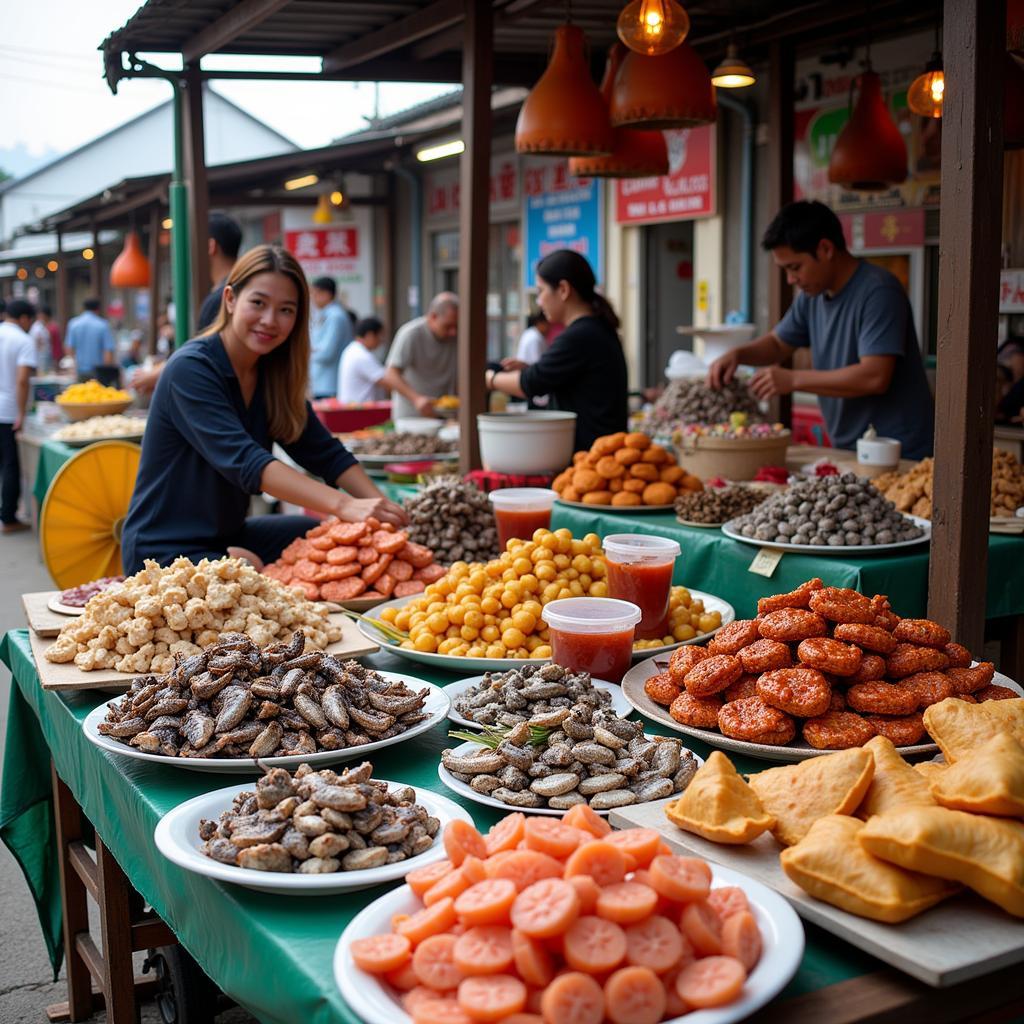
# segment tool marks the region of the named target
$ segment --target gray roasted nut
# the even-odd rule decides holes
[[[486,795],[490,794],[494,790],[502,786],[502,781],[495,775],[487,774],[473,776],[470,785],[473,790],[479,793]]]
[[[582,779],[578,784],[577,788],[580,793],[588,797],[596,794],[626,788],[629,784],[629,779],[620,773],[610,772],[606,774],[592,776]]]
[[[483,751],[470,755],[458,755],[451,749],[445,749],[442,753],[442,762],[445,768],[452,772],[459,772],[466,775],[494,773],[500,770],[505,764],[505,758],[496,751]]]
[[[307,860],[303,861],[297,869],[298,873],[307,874],[324,874],[335,873],[341,870],[341,861],[335,858],[318,858],[312,857]]]
[[[291,873],[293,868],[291,855],[286,848],[276,842],[267,844],[255,845],[238,851],[237,858],[238,866],[252,870]]]
[[[632,788],[639,802],[645,802],[664,798],[672,795],[675,791],[672,778],[658,778],[645,781],[638,781]]]
[[[579,776],[573,773],[556,773],[545,778],[532,780],[529,789],[535,793],[546,798],[562,795],[577,788],[581,781]]]
[[[528,789],[514,791],[505,787],[500,787],[490,794],[493,798],[511,806],[533,809],[544,806],[544,799]]]
[[[505,765],[501,770],[496,773],[501,785],[508,788],[516,790],[522,789],[528,786],[531,776],[512,765]],[[534,768],[539,767],[535,763]]]
[[[616,759],[614,750],[595,742],[577,743],[573,749],[575,757],[586,764],[599,764],[609,766],[613,765]]]
[[[559,743],[549,744],[540,756],[540,761],[546,764],[554,766],[565,766],[571,764],[575,758],[572,747],[566,743]]]
[[[553,728],[561,725],[571,712],[569,708],[564,707],[560,707],[544,712],[534,713],[529,720],[529,726],[547,728]]]
[[[636,794],[628,789],[617,789],[598,793],[589,799],[590,806],[596,810],[606,810],[629,805],[639,802]]]
[[[320,836],[328,832],[330,827],[326,821],[319,815],[300,815],[296,814],[293,818],[293,825],[295,829],[304,835],[311,838]]]
[[[315,838],[309,842],[309,852],[311,856],[324,859],[334,857],[348,850],[350,845],[348,837],[344,835],[329,832]]]
[[[568,809],[578,804],[587,803],[587,799],[577,791],[571,791],[561,795],[548,798],[548,807],[555,809]]]
[[[599,725],[595,725],[593,740],[598,743],[613,750],[619,750],[627,745],[627,740],[604,727]]]

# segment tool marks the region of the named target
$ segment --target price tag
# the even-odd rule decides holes
[[[748,568],[749,572],[768,578],[772,576],[783,557],[784,552],[777,549],[761,548]]]

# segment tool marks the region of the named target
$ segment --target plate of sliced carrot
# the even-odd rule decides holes
[[[521,1024],[722,1024],[742,1020],[774,998],[795,973],[803,956],[804,932],[798,917],[781,895],[742,874],[695,858],[673,855],[656,830],[644,828],[615,831],[586,805],[577,805],[561,821],[512,813],[483,835],[465,821],[450,822],[443,835],[447,859],[407,873],[405,885],[377,899],[352,919],[337,943],[333,967],[337,985],[354,1013],[369,1024],[470,1024],[493,1021]]]

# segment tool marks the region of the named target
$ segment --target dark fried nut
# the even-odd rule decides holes
[[[791,653],[787,645],[778,641],[761,638],[741,649],[737,654],[743,666],[745,672],[757,674],[777,669],[790,667],[792,663]]]
[[[727,703],[747,697],[756,695],[756,684],[759,674],[753,674],[746,673],[720,694]]]
[[[972,655],[968,649],[962,645],[957,643],[949,643],[942,649],[949,659],[949,668],[969,668],[973,661]]]
[[[866,650],[888,655],[895,649],[897,642],[892,633],[875,625],[856,623],[841,623],[836,626],[833,635],[836,640],[854,644]]]
[[[938,671],[944,670],[948,665],[948,657],[940,650],[924,646],[918,646],[900,642],[886,661],[886,674],[891,678],[898,679],[921,672]]]
[[[873,681],[883,679],[886,673],[886,664],[884,658],[876,654],[865,654],[862,658],[860,666],[856,673],[843,679],[843,684],[849,684]]]
[[[795,737],[795,723],[791,717],[778,709],[766,704],[757,695],[725,704],[718,713],[718,725],[721,732],[730,738],[770,745],[780,746],[790,742]]]
[[[814,578],[798,586],[793,592],[763,597],[758,600],[758,611],[759,615],[786,608],[797,608],[806,609],[811,594],[816,590],[820,590],[824,584],[820,578]]]
[[[673,652],[669,659],[668,670],[673,682],[682,689],[686,674],[695,666],[710,656],[706,648],[693,645],[689,645],[680,648]]]
[[[948,668],[945,673],[953,686],[955,695],[974,693],[991,683],[994,676],[994,665],[989,662],[983,662],[972,668]]]
[[[725,654],[735,655],[739,650],[751,644],[759,638],[758,624],[757,620],[737,620],[720,628],[716,634],[708,644],[707,649],[712,655]]]
[[[669,709],[671,717],[682,724],[694,727],[714,729],[718,723],[718,714],[722,706],[722,700],[717,696],[713,696],[701,698],[696,697],[684,690],[679,695],[672,703]]]
[[[944,673],[936,671],[927,671],[913,674],[902,679],[898,686],[910,689],[918,695],[918,707],[922,709],[954,695],[954,690],[952,682]]]
[[[680,688],[673,682],[669,673],[663,672],[650,677],[645,682],[644,689],[647,696],[656,703],[666,706],[670,706],[680,693]]]
[[[871,605],[874,615],[873,624],[879,627],[891,632],[900,621],[900,617],[893,611],[887,596],[883,595],[874,595],[871,600]]]
[[[860,648],[826,637],[816,637],[801,641],[797,650],[797,655],[800,662],[820,671],[843,677],[853,675],[859,668],[863,656]]]
[[[874,726],[864,718],[855,713],[846,711],[830,711],[819,717],[805,721],[803,725],[803,737],[809,745],[818,749],[844,749],[863,745],[876,734]]]
[[[921,711],[902,716],[872,715],[865,716],[865,720],[873,726],[878,734],[887,738],[897,747],[914,745],[920,742],[924,735],[924,727]]]
[[[975,692],[973,695],[979,703],[989,700],[998,700],[1019,698],[1020,694],[1008,687],[994,684],[985,687]]]
[[[684,681],[685,688],[691,694],[698,697],[705,697],[723,690],[736,681],[743,671],[740,661],[732,655],[723,654],[710,656],[693,667],[687,674]]]
[[[844,711],[847,707],[846,701],[841,691],[837,689],[832,689],[831,693],[829,711]]]
[[[919,704],[918,694],[915,689],[884,682],[856,683],[846,691],[846,699],[850,708],[863,713],[895,715],[906,715],[916,710]]]
[[[848,588],[826,587],[811,594],[808,607],[831,621],[841,623],[873,623],[875,616],[870,600],[858,592]]]
[[[896,626],[892,632],[897,641],[942,649],[951,641],[950,632],[940,625],[930,620],[904,618]]]
[[[762,637],[786,643],[797,642],[812,637],[827,635],[827,624],[824,618],[814,612],[803,609],[784,608],[765,614],[759,624],[759,632]]]
[[[831,687],[821,672],[813,668],[797,667],[779,669],[763,674],[758,680],[756,686],[757,695],[766,703],[796,717],[807,718],[816,717],[826,712],[830,705]]]
[[[952,699],[959,700],[969,703],[977,704],[979,702],[973,694],[955,694]]]

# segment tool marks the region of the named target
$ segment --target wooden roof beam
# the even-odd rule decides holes
[[[230,8],[225,14],[202,29],[184,43],[181,50],[184,63],[194,63],[206,54],[216,52],[232,42],[237,38],[286,6],[289,0],[242,0]]]
[[[464,16],[464,7],[461,0],[436,0],[431,5],[342,45],[324,57],[322,67],[325,73],[337,72],[352,65],[363,63],[425,38],[461,22]]]

